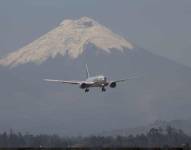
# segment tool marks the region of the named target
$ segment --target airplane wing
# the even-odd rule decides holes
[[[125,82],[125,81],[137,78],[137,76],[135,76],[128,78],[124,79],[116,80],[110,82],[117,82],[115,83],[120,82]]]
[[[44,81],[52,82],[61,83],[75,84],[81,84],[83,82],[81,81],[69,80],[65,81],[67,80],[60,80],[48,79],[44,79]]]
[[[116,82],[114,83],[120,82],[124,82],[130,79],[122,79],[120,80],[115,80],[110,82]]]

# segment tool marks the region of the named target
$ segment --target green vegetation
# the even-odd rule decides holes
[[[159,128],[153,128],[146,134],[141,134],[133,136],[134,135],[124,136],[114,136],[116,137],[108,136],[99,136],[77,137],[61,137],[57,135],[38,135],[15,133],[11,131],[8,133],[5,132],[0,134],[0,147],[113,147],[111,148],[120,147],[184,147],[187,146],[188,148],[190,143],[191,145],[191,136],[187,135],[181,130],[173,128],[169,126],[165,129]]]

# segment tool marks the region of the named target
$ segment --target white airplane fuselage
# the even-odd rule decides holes
[[[85,80],[88,82],[92,82],[93,84],[86,86],[89,87],[104,87],[108,85],[108,82],[106,77],[102,75],[97,76],[89,77],[89,78]]]
[[[87,65],[86,66],[86,80],[60,80],[48,79],[44,79],[45,81],[61,83],[65,84],[69,84],[80,85],[78,86],[82,89],[85,89],[85,92],[88,92],[89,90],[89,88],[93,87],[97,87],[101,88],[103,92],[107,90],[106,89],[105,87],[109,86],[111,88],[115,88],[118,82],[123,82],[127,80],[128,79],[115,80],[111,80],[109,81],[106,76],[101,75],[90,77]]]

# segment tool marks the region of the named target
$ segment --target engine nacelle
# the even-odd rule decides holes
[[[117,83],[115,82],[111,82],[110,85],[111,88],[115,88],[117,85]]]
[[[80,86],[81,89],[85,89],[87,87],[86,83],[81,83]]]

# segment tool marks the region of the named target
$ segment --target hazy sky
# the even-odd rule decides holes
[[[34,71],[27,67],[28,75],[23,76],[19,74],[12,77],[13,73],[9,76],[1,70],[0,76],[1,82],[0,90],[1,100],[0,110],[6,114],[0,113],[0,118],[5,128],[11,128],[7,125],[15,126],[13,118],[18,122],[20,128],[20,119],[33,128],[33,123],[27,121],[27,114],[32,122],[38,122],[35,124],[43,125],[43,120],[48,120],[51,126],[56,126],[54,123],[60,118],[65,117],[65,127],[73,131],[72,127],[78,126],[78,119],[83,118],[92,127],[96,126],[96,120],[101,120],[98,125],[97,129],[101,130],[103,124],[111,124],[107,121],[103,122],[104,119],[113,121],[114,125],[110,128],[119,127],[117,121],[121,122],[122,127],[127,125],[131,126],[145,122],[144,115],[148,121],[154,120],[156,116],[160,116],[162,119],[190,117],[190,73],[186,67],[181,70],[182,65],[175,64],[164,59],[156,60],[158,57],[153,57],[141,67],[142,63],[145,59],[149,58],[150,55],[139,57],[144,60],[139,59],[129,56],[132,60],[124,58],[121,63],[126,62],[127,72],[121,73],[124,69],[118,67],[120,63],[116,61],[116,69],[104,69],[104,63],[97,65],[97,58],[90,64],[92,71],[96,71],[96,66],[98,71],[107,70],[109,75],[120,77],[134,69],[138,71],[145,67],[147,72],[151,72],[151,76],[146,76],[148,80],[136,79],[141,81],[129,83],[131,85],[123,85],[115,90],[106,92],[109,95],[96,94],[97,91],[84,98],[80,95],[82,91],[74,87],[73,89],[63,86],[54,86],[46,84],[41,81],[45,76],[51,77],[51,72],[53,77],[67,77],[67,73],[69,78],[80,76],[79,72],[83,72],[80,64],[72,70],[77,70],[75,74],[72,76],[71,70],[67,71],[53,67],[49,66],[35,75],[33,73]],[[114,32],[128,38],[136,45],[157,54],[164,56],[191,67],[191,29],[191,0],[0,0],[0,57],[1,57],[26,45],[57,26],[63,19],[77,19],[83,16],[87,16],[106,26]],[[40,97],[46,87],[48,92],[53,90],[59,97],[55,99],[55,95],[42,99]],[[91,96],[97,99],[97,95],[101,99],[98,101],[90,101]],[[69,114],[74,116],[76,123],[71,124],[73,118]],[[23,83],[22,80],[18,80],[17,77],[23,79],[28,82]],[[82,129],[86,130],[86,126],[82,123]],[[5,79],[11,79],[8,84]],[[3,101],[3,96],[9,97]],[[144,50],[140,49],[144,52],[139,55],[145,54]],[[31,88],[25,89],[26,85]],[[14,93],[18,94],[15,99]],[[26,70],[21,68],[21,72]],[[62,128],[61,124],[56,124]],[[139,91],[140,95],[135,94]],[[73,111],[74,107],[78,110]],[[32,80],[30,75],[34,76]],[[20,89],[16,87],[25,87]],[[134,109],[139,107],[143,109]],[[156,62],[151,59],[155,58]],[[134,61],[134,65],[130,64]],[[162,87],[159,83],[163,83]],[[38,90],[42,87],[42,91]],[[144,88],[147,84],[147,89]],[[14,96],[14,101],[11,100]],[[170,108],[173,111],[169,112]],[[112,120],[113,116],[116,119]],[[36,89],[40,84],[41,86]],[[80,93],[74,94],[76,92]]]
[[[25,45],[56,26],[61,21],[67,18],[75,19],[84,16],[88,16],[109,27],[115,32],[119,33],[125,37],[129,37],[130,40],[137,45],[153,52],[170,58],[187,65],[191,66],[191,29],[190,31],[191,23],[191,1],[189,0],[135,0],[57,0],[0,0],[0,54],[3,55],[10,51],[13,51]]]

